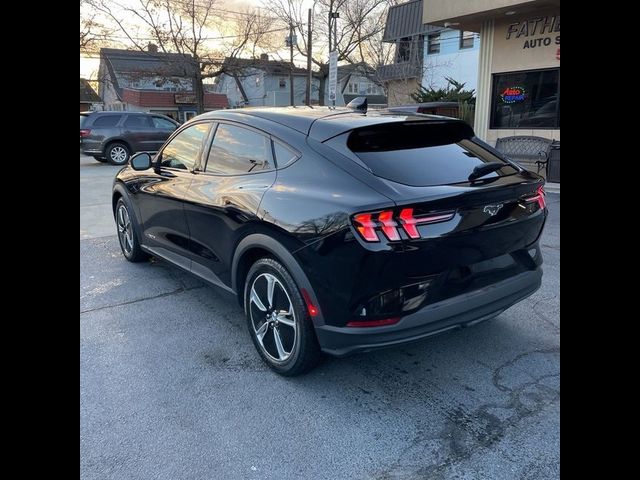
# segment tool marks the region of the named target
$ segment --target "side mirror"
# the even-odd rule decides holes
[[[146,152],[141,152],[132,156],[130,160],[130,164],[133,169],[137,171],[142,171],[151,168],[151,155]]]

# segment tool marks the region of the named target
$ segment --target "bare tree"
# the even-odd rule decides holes
[[[107,43],[109,36],[113,34],[113,29],[108,28],[96,19],[96,14],[90,11],[91,6],[87,0],[80,0],[80,8],[81,12],[80,21],[80,52],[91,50]]]
[[[338,52],[338,62],[358,63],[371,61],[375,43],[384,29],[388,0],[317,0],[318,7],[313,18],[312,32],[313,40],[312,62],[318,70],[317,75],[320,81],[319,102],[324,106],[324,90],[329,71],[328,57],[329,39],[332,32],[332,21],[329,16],[329,12],[339,12],[336,44],[331,46]],[[263,0],[266,8],[281,19],[286,24],[292,24],[299,40],[295,46],[297,53],[306,58],[308,54],[307,35],[307,12],[299,0]]]
[[[228,13],[216,8],[219,0],[139,0],[135,7],[122,5],[112,0],[88,0],[95,10],[100,12],[116,25],[131,46],[141,51],[146,51],[147,41],[150,37],[164,53],[181,53],[186,70],[192,78],[198,113],[204,112],[204,79],[216,77],[226,72],[229,64],[225,59],[237,58],[246,53],[255,53],[261,42],[266,41],[275,28],[254,9],[246,9],[242,12]],[[148,37],[140,37],[133,33],[142,30]],[[132,27],[132,22],[142,28]]]

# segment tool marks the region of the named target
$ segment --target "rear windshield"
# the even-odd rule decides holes
[[[87,117],[87,115],[82,115],[81,113],[80,118],[80,128],[82,128],[83,124]]]
[[[468,178],[476,166],[489,162],[500,162],[505,164],[505,168],[483,175],[483,179],[516,173],[515,169],[506,162],[483,147],[473,139],[473,130],[464,122],[414,122],[412,123],[386,124],[354,130],[349,136],[346,146],[376,175],[400,183],[412,186],[432,186],[468,182]]]

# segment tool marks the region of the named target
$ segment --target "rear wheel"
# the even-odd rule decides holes
[[[128,161],[130,156],[130,152],[128,147],[124,144],[120,142],[114,142],[107,147],[106,154],[107,159],[111,164],[118,165],[125,165]]]
[[[308,314],[296,283],[286,269],[276,259],[264,258],[257,261],[248,272],[244,290],[244,303],[249,332],[256,348],[265,362],[278,373],[285,376],[293,376],[301,374],[315,367],[320,359],[320,351],[312,321]]]

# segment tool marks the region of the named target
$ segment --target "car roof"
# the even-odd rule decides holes
[[[353,110],[349,108],[313,107],[261,107],[211,111],[196,117],[200,119],[209,118],[228,119],[250,124],[251,117],[265,119],[286,126],[321,142],[347,131],[357,128],[386,123],[393,123],[411,121],[427,122],[432,121],[460,121],[460,120],[442,116],[421,114],[415,115],[409,112],[398,113],[387,110],[371,110],[364,112]]]
[[[94,111],[90,112],[81,112],[81,114],[101,115],[114,114],[121,114],[119,115],[125,114],[129,115],[133,114],[144,115],[159,115],[165,117],[167,116],[163,114],[156,112],[133,111]]]

